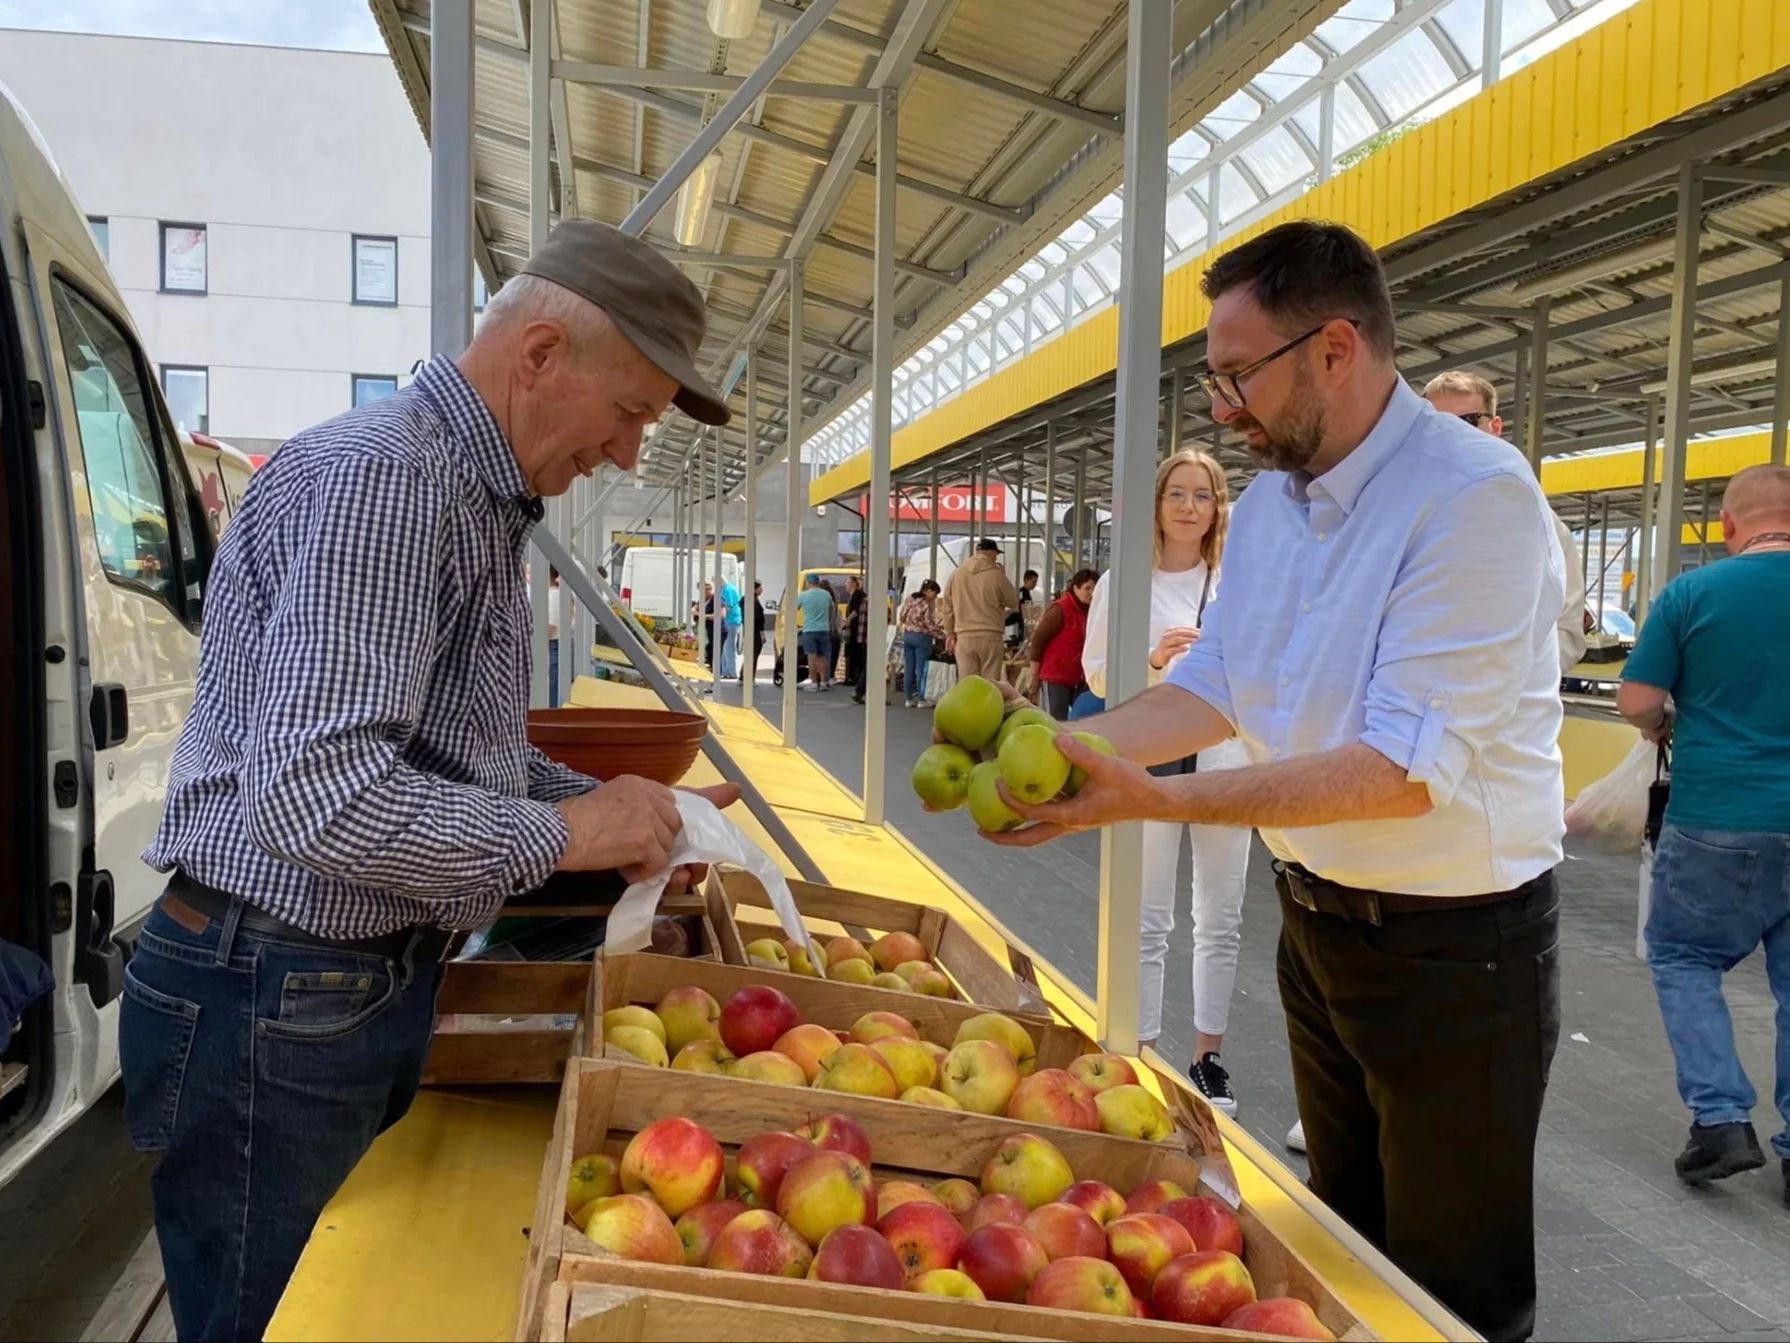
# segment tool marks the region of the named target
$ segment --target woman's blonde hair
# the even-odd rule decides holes
[[[1219,572],[1228,524],[1230,506],[1227,479],[1223,469],[1214,457],[1199,449],[1184,449],[1164,459],[1159,465],[1155,480],[1153,526],[1153,568],[1160,565],[1163,536],[1160,519],[1162,503],[1171,474],[1180,466],[1190,464],[1197,465],[1205,471],[1215,498],[1213,521],[1201,541],[1201,558],[1215,576]]]

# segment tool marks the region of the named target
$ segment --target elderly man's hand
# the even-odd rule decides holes
[[[1090,748],[1063,731],[1055,742],[1068,762],[1084,770],[1089,777],[1075,797],[1032,806],[1015,797],[1001,781],[997,786],[1003,801],[1030,824],[1004,832],[980,832],[986,840],[1008,847],[1031,847],[1070,833],[1126,821],[1159,818],[1165,793],[1159,781],[1134,762],[1107,756]]]
[[[557,804],[571,835],[559,869],[569,871],[618,871],[630,884],[665,870],[682,823],[672,788],[637,776],[623,775],[592,791]],[[739,789],[733,783],[689,790],[724,808],[739,798]],[[690,869],[683,870],[683,886],[690,884]]]

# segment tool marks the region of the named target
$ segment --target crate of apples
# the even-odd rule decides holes
[[[558,1277],[1050,1339],[1199,1337],[1216,1328],[1296,1338],[1372,1337],[1308,1268],[1247,1212],[1194,1192],[1199,1165],[1173,1148],[1074,1132],[1059,1141],[999,1118],[929,1113],[911,1122],[885,1124],[886,1111],[847,1095],[832,1112],[768,1088],[748,1102],[715,1078],[660,1079],[636,1069],[582,1059],[568,1082],[562,1126],[571,1155],[563,1180],[563,1221],[612,1257],[593,1258],[569,1230]]]
[[[739,925],[747,965],[850,984],[951,999],[959,996],[951,978],[931,959],[923,943],[913,934],[900,931],[885,933],[867,945],[848,935],[812,939],[809,944],[793,940],[763,925],[742,921]]]

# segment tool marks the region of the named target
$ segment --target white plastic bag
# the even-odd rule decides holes
[[[1640,853],[1648,811],[1649,790],[1657,775],[1658,746],[1641,737],[1617,766],[1607,775],[1584,788],[1565,811],[1567,834],[1586,840],[1607,853]]]
[[[817,964],[819,959],[782,872],[768,855],[706,798],[692,792],[676,791],[674,795],[683,823],[664,871],[627,887],[609,915],[605,940],[605,950],[617,953],[637,952],[650,944],[653,917],[673,869],[690,864],[728,863],[752,873],[766,890],[786,936],[807,945]]]
[[[930,661],[927,668],[926,683],[923,698],[936,703],[955,685],[957,678],[956,666],[954,662],[946,661]]]

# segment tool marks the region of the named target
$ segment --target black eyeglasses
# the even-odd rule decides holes
[[[1242,383],[1321,332],[1333,318],[1326,321],[1241,369],[1228,374],[1209,370],[1196,375],[1196,380],[1210,399],[1216,402],[1221,399],[1234,410],[1246,409],[1246,399],[1242,387]],[[1361,324],[1359,319],[1347,318],[1349,324],[1359,329]]]
[[[1493,418],[1491,412],[1466,412],[1457,414],[1459,418],[1471,426],[1478,428],[1481,422]]]

